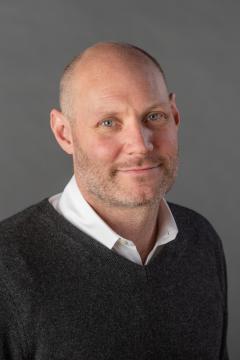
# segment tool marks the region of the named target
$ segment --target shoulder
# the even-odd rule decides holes
[[[168,203],[178,227],[178,229],[182,237],[186,239],[192,244],[195,249],[198,249],[199,253],[203,251],[210,256],[214,257],[221,275],[221,280],[226,274],[226,263],[223,245],[222,241],[215,229],[206,217],[196,211],[189,208],[169,202]]]
[[[169,202],[167,202],[170,208],[174,215],[178,217],[189,218],[197,218],[202,220],[206,220],[206,219],[203,215],[196,211],[188,207],[184,206],[174,203],[167,201]]]
[[[214,230],[212,225],[207,218],[198,212],[190,208],[177,204],[170,202],[168,202],[168,204],[174,217],[176,222],[180,225],[183,223],[187,225],[193,226],[202,229],[211,231]]]
[[[38,259],[41,253],[40,242],[38,247],[36,239],[39,225],[42,221],[42,211],[46,203],[46,199],[21,211],[14,215],[0,222],[0,306],[3,310],[0,316],[0,331],[7,334],[11,332],[11,336],[16,336],[15,343],[25,349],[26,344],[25,333],[28,328],[35,318],[34,309],[32,305],[33,303],[37,304],[36,299],[40,299],[41,294],[41,268],[39,265]]]
[[[16,231],[19,235],[19,231],[23,231],[27,227],[34,226],[35,223],[38,223],[39,219],[41,215],[41,210],[46,206],[47,200],[48,199],[45,199],[35,204],[30,206],[19,212],[5,219],[0,222],[0,238],[4,235],[6,236],[11,234]]]
[[[170,209],[177,224],[180,235],[186,242],[191,250],[191,255],[195,252],[197,256],[196,260],[201,259],[201,260],[206,259],[208,265],[213,264],[212,269],[216,269],[219,281],[225,297],[227,293],[227,271],[225,255],[222,241],[215,229],[206,217],[196,211],[184,206],[168,202]]]
[[[222,242],[217,232],[209,220],[204,216],[198,212],[194,210],[184,206],[169,202],[168,204],[176,222],[179,229],[183,234],[189,231],[193,234],[195,243],[198,240],[203,246],[204,244],[208,247],[211,246],[218,251],[223,252]]]
[[[7,288],[10,295],[17,301],[21,301],[31,295],[32,290],[38,292],[41,272],[41,267],[46,258],[46,256],[49,252],[49,248],[51,244],[50,233],[51,235],[51,226],[48,221],[48,199],[44,199],[38,203],[31,206],[0,222],[0,288]]]
[[[0,257],[1,257],[10,253],[13,255],[22,254],[26,252],[23,249],[31,248],[31,246],[41,229],[45,231],[49,227],[47,223],[48,205],[48,199],[45,199],[7,218],[0,222]]]

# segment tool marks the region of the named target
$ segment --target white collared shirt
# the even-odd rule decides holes
[[[82,195],[76,181],[75,176],[73,176],[62,192],[51,197],[49,201],[57,211],[75,226],[113,251],[133,262],[143,265],[141,258],[134,243],[130,240],[125,239],[121,237],[109,227],[87,202]],[[178,232],[177,226],[170,209],[165,199],[163,199],[159,212],[159,230],[156,242],[153,248],[146,259],[145,264],[148,264],[151,258],[161,249],[163,245],[175,239]]]

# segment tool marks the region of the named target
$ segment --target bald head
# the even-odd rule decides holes
[[[158,70],[165,82],[166,83],[165,75],[160,65],[157,60],[144,50],[131,44],[112,42],[101,42],[93,45],[74,58],[65,68],[60,81],[60,106],[62,113],[70,119],[74,118],[74,114],[76,89],[76,81],[82,83],[91,77],[99,77],[105,73],[107,77],[107,72],[113,71],[118,72],[119,68],[125,67],[132,71],[141,68],[142,70],[147,67],[153,67]]]

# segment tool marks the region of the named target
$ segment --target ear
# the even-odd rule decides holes
[[[172,112],[175,122],[175,123],[178,127],[180,123],[180,114],[176,104],[176,97],[175,93],[170,93],[169,95],[169,99],[171,107]]]
[[[60,146],[66,153],[71,154],[73,153],[72,137],[70,121],[59,111],[55,109],[52,109],[50,113],[50,125],[53,133],[56,139],[56,140]]]

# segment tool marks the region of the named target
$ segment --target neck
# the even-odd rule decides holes
[[[143,262],[144,263],[149,253],[155,244],[158,230],[158,216],[160,203],[146,206],[141,206],[134,208],[112,207],[102,203],[84,194],[85,198],[98,214],[117,234],[126,239],[133,241],[140,255]]]

